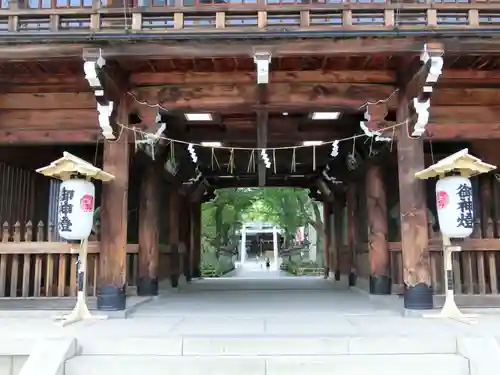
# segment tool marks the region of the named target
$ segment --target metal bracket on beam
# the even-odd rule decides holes
[[[265,53],[254,53],[254,62],[257,67],[257,84],[269,84],[269,70],[271,59],[271,53],[263,52]]]

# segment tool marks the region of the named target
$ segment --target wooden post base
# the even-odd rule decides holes
[[[324,270],[324,279],[328,279],[330,273],[330,269],[329,267],[325,267]]]
[[[154,296],[158,295],[158,279],[156,278],[141,277],[138,282],[137,289],[137,294],[140,296]]]
[[[190,283],[192,280],[192,271],[188,269],[184,270],[184,275],[187,283]]]
[[[405,287],[404,294],[404,305],[405,309],[414,310],[428,310],[433,309],[433,295],[432,288],[426,284],[422,283],[416,285],[412,287]]]
[[[350,272],[349,275],[348,279],[349,285],[350,286],[355,286],[356,284],[357,279],[357,275],[353,272]]]
[[[201,278],[201,271],[199,267],[195,266],[192,273],[192,278]]]
[[[336,270],[335,272],[334,279],[335,277],[335,281],[340,281],[341,278],[341,274],[340,270]]]
[[[387,295],[391,294],[391,290],[392,282],[390,277],[386,275],[371,275],[369,282],[369,290],[370,294],[377,295]]]
[[[99,288],[97,295],[97,306],[98,310],[105,311],[118,311],[125,310],[126,306],[126,302],[125,285],[121,287],[117,287],[113,285],[104,285]]]
[[[171,275],[170,277],[171,287],[174,288],[178,288],[179,284],[179,276],[177,275]]]

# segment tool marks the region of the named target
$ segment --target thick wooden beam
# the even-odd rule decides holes
[[[134,88],[190,85],[243,84],[251,84],[256,82],[255,71],[231,71],[229,72],[140,72],[132,73],[130,77],[130,85]],[[18,74],[14,76],[0,73],[0,85],[4,92],[13,93],[39,94],[50,93],[72,93],[76,96],[92,92],[83,74],[51,75]],[[394,71],[384,70],[337,70],[329,71],[306,70],[302,71],[270,71],[270,83],[303,83],[307,84],[340,83],[383,84],[395,84],[396,80]],[[439,89],[454,89],[489,87],[493,89],[500,83],[500,72],[493,70],[452,69],[448,68],[443,70],[438,85]],[[22,102],[17,104],[21,106],[27,104]]]
[[[385,295],[391,293],[391,281],[389,269],[389,262],[390,260],[388,246],[388,221],[386,191],[382,167],[380,165],[372,164],[367,167],[365,180],[367,209],[368,235],[368,240],[370,264],[370,294]]]
[[[25,111],[32,109],[33,110],[41,110],[45,111],[52,110],[71,110],[92,109],[97,113],[96,108],[95,97],[88,87],[89,92],[71,92],[29,93],[14,93],[4,94],[0,96],[0,109],[18,110]],[[97,120],[97,115],[96,116],[95,121]]]
[[[100,136],[100,132],[96,127],[91,129],[67,130],[0,130],[0,144],[44,144],[48,145],[52,144],[94,144]]]
[[[271,51],[274,58],[286,56],[305,56],[309,55],[320,56],[379,54],[385,54],[398,55],[411,53],[418,54],[422,49],[424,43],[413,38],[350,38],[346,39],[332,38],[312,39],[306,40],[288,38],[284,40],[259,40],[258,47],[260,51]],[[174,58],[202,58],[252,56],[256,48],[256,41],[250,39],[244,40],[228,40],[220,41],[200,40],[181,43],[174,40],[165,40],[161,42],[127,44],[123,43],[113,44],[103,48],[103,56],[108,59],[129,58],[146,60],[151,59]],[[80,58],[82,49],[96,47],[93,43],[72,44],[64,43],[40,43],[36,44],[4,45],[0,46],[0,60],[14,60],[18,61],[35,60],[45,60],[57,58]],[[490,54],[500,54],[500,43],[495,40],[478,41],[477,38],[457,38],[447,39],[431,38],[428,42],[444,43],[445,50],[449,53]],[[124,40],[129,38],[129,34],[124,34]]]
[[[205,109],[221,113],[234,110],[249,114],[256,109],[282,109],[287,112],[302,111],[311,112],[317,109],[346,105],[348,107],[354,102],[364,104],[366,100],[384,99],[393,92],[393,87],[376,84],[315,84],[286,83],[269,85],[269,104],[257,105],[257,93],[251,84],[227,84],[203,87],[192,85],[176,89],[171,88],[164,92],[157,88],[139,90],[139,98],[150,100],[153,104],[158,103],[158,99],[168,99],[162,104],[168,108],[169,103],[173,108],[182,109],[195,108],[199,110]],[[97,117],[95,98],[92,92],[68,93],[11,93],[0,95],[0,116],[7,116],[7,127],[12,120],[24,119],[25,123],[23,127],[30,126],[31,121],[27,116],[41,116],[49,121],[50,116],[62,116],[70,119],[84,116],[89,121],[96,123]],[[437,88],[430,111],[430,122],[495,122],[500,112],[500,93],[494,89],[457,89]],[[132,102],[133,107],[140,110],[146,107]],[[297,103],[286,102],[287,98],[298,99]],[[148,116],[152,120],[156,114],[153,110]],[[90,110],[87,114],[80,113],[79,110]],[[396,108],[396,100],[389,102]],[[34,109],[33,114],[23,113]],[[278,91],[285,86],[284,92]],[[71,114],[75,111],[79,116]],[[367,88],[366,94],[363,89]],[[223,102],[227,99],[228,103]]]
[[[158,294],[158,277],[159,255],[159,189],[160,169],[150,161],[142,170],[141,187],[139,191],[139,231],[138,240],[139,244],[138,265],[138,274],[139,278],[137,286],[137,291],[138,295],[149,296]]]
[[[333,106],[357,108],[368,100],[378,100],[387,98],[395,89],[391,86],[376,84],[364,84],[327,83],[310,85],[297,83],[278,83],[270,84],[267,90],[267,103],[258,105],[258,89],[255,84],[229,84],[155,88],[147,89],[136,89],[134,93],[139,101],[145,101],[151,104],[162,103],[162,107],[172,110],[195,110],[218,111],[230,110],[246,112],[266,109],[270,110],[284,108],[290,110],[300,107],[307,108],[312,111],[316,108],[329,108]]]
[[[500,138],[500,123],[474,123],[451,123],[445,124],[433,123],[429,123],[426,128],[426,132],[424,135],[424,139],[443,140],[462,140],[485,139],[489,139]]]
[[[315,83],[319,84],[327,83],[392,84],[396,83],[395,71],[385,70],[344,70],[322,71],[270,71],[270,84],[283,83]],[[133,88],[173,85],[225,84],[229,83],[236,84],[250,84],[256,82],[256,73],[248,71],[235,72],[188,72],[184,73],[176,72],[148,72],[132,73],[131,78],[131,84]],[[477,85],[494,84],[500,84],[500,72],[495,70],[449,69],[444,69],[438,85],[440,88],[459,87],[466,85],[471,88]],[[411,88],[413,82],[421,87],[419,80],[423,78],[428,70],[428,64],[419,67],[425,70],[418,70],[408,85]],[[2,82],[0,77],[0,83],[6,87],[16,81]],[[28,82],[34,78],[26,77],[19,83],[23,83],[26,78]],[[36,81],[37,85],[46,83]]]
[[[233,72],[191,72],[187,73],[169,72],[147,73],[133,73],[131,76],[131,82],[132,86],[138,88],[142,86],[150,87],[157,85],[176,85],[225,84],[229,83],[236,84],[254,84],[257,80],[255,71],[245,71],[239,72],[235,71]],[[395,84],[396,80],[394,72],[385,70],[378,71],[356,70],[340,70],[338,71],[269,71],[269,79],[270,85],[278,83],[315,83],[319,84],[328,83],[366,83]]]
[[[130,146],[128,142],[129,133],[124,132],[117,142],[108,142],[104,143],[103,169],[116,177],[113,181],[103,184],[101,210],[101,233],[99,263],[99,280],[97,302],[98,310],[125,310],[126,262],[127,232],[127,213],[129,170],[129,156]],[[120,107],[118,116],[123,123],[127,124],[127,112],[126,101],[123,101]]]
[[[3,124],[2,127],[3,130],[10,129],[20,130],[21,129],[36,129],[59,130],[78,130],[82,128],[89,128],[97,123],[98,111],[94,108],[92,109],[66,109],[62,110],[50,109],[26,110],[19,109],[13,110],[5,110],[0,113],[0,118]]]
[[[0,130],[0,144],[9,144],[13,143],[22,144],[86,144],[95,143],[100,136],[98,127],[67,130],[63,129],[55,129],[51,128],[45,129],[18,129]],[[500,123],[474,123],[429,123],[423,139],[442,140],[484,140],[500,138]],[[319,140],[327,141],[348,136],[345,132],[325,131],[297,132],[291,129],[288,133],[280,132],[269,132],[269,147],[286,146],[308,140],[312,141]],[[200,131],[191,131],[193,132],[179,134],[178,138],[191,141],[195,143],[218,140],[228,144],[237,145],[256,145],[255,132],[243,131],[238,131],[209,133]],[[386,135],[392,136],[392,131],[387,131]],[[132,135],[127,141],[133,142]],[[30,125],[37,126],[36,122]],[[2,117],[0,113],[0,122]]]
[[[425,309],[431,309],[433,305],[428,247],[427,208],[425,194],[425,183],[415,178],[415,173],[425,168],[423,144],[423,139],[413,139],[409,137],[407,126],[400,126],[397,131],[398,135],[397,149],[398,157],[399,192],[401,216],[401,232],[405,290],[404,301],[405,308],[418,310]],[[409,110],[404,91],[398,94],[400,103],[397,115],[397,122],[404,122],[409,116]]]

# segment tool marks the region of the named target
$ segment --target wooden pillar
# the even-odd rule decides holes
[[[191,225],[190,230],[191,256],[191,260],[192,278],[201,278],[201,269],[200,271],[201,261],[201,202],[197,201],[191,203]]]
[[[412,139],[407,135],[412,132],[405,125],[397,127],[397,144],[400,206],[402,251],[405,288],[404,297],[405,308],[420,310],[433,308],[433,296],[431,284],[428,244],[427,208],[426,202],[425,182],[414,177],[415,173],[425,168],[423,143],[422,139]],[[397,113],[397,122],[401,123],[409,119],[409,110],[404,91],[399,91],[399,105]]]
[[[391,293],[391,281],[389,271],[388,223],[386,192],[382,168],[378,165],[373,164],[368,166],[366,174],[366,198],[367,204],[368,238],[369,254],[371,275],[370,276],[370,294],[385,295]]]
[[[138,274],[139,278],[137,288],[138,294],[142,296],[158,295],[158,275],[159,253],[159,172],[154,163],[149,163],[144,167],[140,191],[139,202],[139,235]]]
[[[116,176],[114,180],[104,184],[102,188],[100,252],[99,257],[99,276],[97,298],[97,306],[99,310],[113,311],[125,309],[126,299],[126,280],[127,216],[129,169],[129,134],[128,130],[122,130],[118,140],[111,142],[105,141],[103,155],[103,170]],[[125,100],[118,107],[118,118],[122,124],[127,125],[128,114]]]
[[[492,177],[489,173],[479,176],[480,209],[482,238],[494,238],[493,205],[493,192]],[[489,269],[490,277],[490,282],[489,282],[492,292],[497,290],[496,261],[495,252],[487,252],[479,251],[476,253],[477,259],[477,269],[479,292],[481,294],[486,294],[487,288],[486,269]]]
[[[191,255],[191,213],[190,200],[188,195],[182,196],[181,203],[181,209],[179,210],[180,238],[181,248],[182,266],[183,274],[187,282],[190,282],[192,278],[191,261],[190,263]]]
[[[356,233],[356,205],[357,191],[355,181],[348,184],[346,201],[347,209],[347,242],[349,249],[348,255],[349,277],[349,286],[353,286],[356,285],[356,246],[357,242]]]
[[[492,176],[489,174],[485,174],[480,176],[479,175],[480,197],[481,228],[482,234],[482,238],[494,238],[493,206],[493,193]]]
[[[331,203],[327,201],[323,201],[323,211],[324,233],[324,278],[328,278],[330,271],[330,265],[331,259],[330,255],[331,247],[331,238],[332,234],[330,229],[331,225]]]
[[[344,218],[343,215],[345,204],[345,200],[344,193],[336,193],[334,198],[333,217],[333,238],[332,245],[334,248],[334,255],[332,261],[332,266],[335,273],[335,280],[340,282],[341,278],[341,274],[343,269],[342,265],[347,263],[343,258],[343,222]],[[348,275],[348,269],[344,274]]]
[[[169,198],[169,205],[168,209],[169,213],[169,239],[170,268],[169,273],[172,288],[177,288],[180,274],[179,238],[179,220],[180,196],[178,188],[175,184],[170,185],[168,190]]]

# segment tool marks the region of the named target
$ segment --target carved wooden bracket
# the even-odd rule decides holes
[[[102,53],[101,48],[89,48],[83,50],[82,57],[84,61],[84,67],[85,77],[94,93],[97,103],[97,110],[99,114],[98,120],[104,137],[111,140],[116,139],[118,127],[116,121],[117,110],[125,92],[127,91],[127,84],[129,73],[122,70],[116,62],[107,62]]]
[[[430,44],[425,44],[424,49],[421,54],[420,59],[423,64],[421,68],[407,87],[407,96],[412,99],[411,104],[417,115],[413,127],[412,136],[417,137],[422,136],[429,121],[429,114],[430,102],[433,89],[442,73],[443,63],[443,48],[439,45]]]
[[[377,141],[391,141],[392,138],[385,136],[383,136],[380,130],[384,128],[385,119],[388,113],[388,108],[387,103],[384,102],[380,103],[371,103],[366,106],[365,117],[364,115],[366,121],[360,121],[360,127],[364,132],[367,136],[372,137]]]
[[[103,74],[106,61],[103,57],[100,49],[94,49],[92,50],[85,50],[83,54],[85,77],[93,91],[97,101],[98,121],[102,131],[103,136],[107,139],[112,140],[116,139],[116,103],[110,99],[107,86]]]

